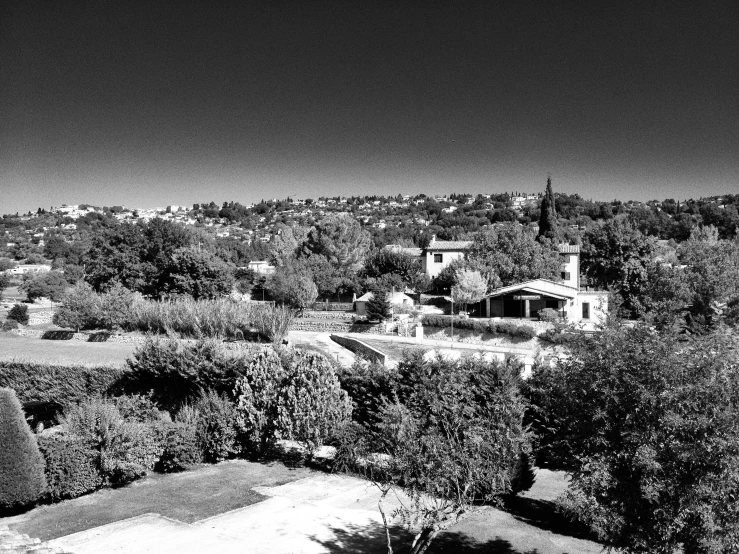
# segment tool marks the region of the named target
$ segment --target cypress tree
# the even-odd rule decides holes
[[[557,236],[556,227],[557,229],[557,219],[554,194],[552,189],[551,180],[548,176],[546,190],[541,203],[541,211],[539,223],[539,228],[537,237],[543,237],[555,240]]]
[[[35,503],[46,490],[45,465],[36,440],[27,423],[20,403],[13,389],[0,388],[0,510],[10,510],[20,508]]]

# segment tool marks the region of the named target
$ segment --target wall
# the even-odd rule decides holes
[[[387,356],[386,354],[370,346],[359,340],[347,337],[340,336],[331,334],[330,339],[346,348],[352,352],[368,360],[385,365]]]
[[[432,278],[436,277],[440,272],[454,260],[464,258],[464,252],[460,251],[444,251],[442,252],[426,251],[423,260],[423,266],[428,276]],[[442,254],[442,263],[434,263],[434,254]]]

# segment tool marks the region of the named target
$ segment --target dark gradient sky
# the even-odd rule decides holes
[[[0,213],[86,201],[102,205],[155,206],[207,200],[248,202],[270,197],[335,195],[543,190],[547,172],[551,172],[555,189],[597,199],[683,198],[739,191],[739,2],[616,2],[489,2],[440,7],[433,3],[399,3],[347,2],[259,3],[253,2],[61,1],[3,0],[0,15]]]

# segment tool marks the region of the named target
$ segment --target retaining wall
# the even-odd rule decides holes
[[[346,348],[352,352],[368,360],[385,365],[387,356],[386,354],[370,346],[359,340],[347,337],[335,335],[331,334],[330,339]]]

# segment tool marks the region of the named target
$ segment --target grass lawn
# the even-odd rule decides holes
[[[261,501],[265,498],[251,489],[256,486],[275,486],[308,476],[311,472],[306,469],[289,469],[279,463],[269,464],[252,463],[242,460],[234,460],[214,465],[201,466],[197,469],[176,474],[152,474],[123,488],[101,490],[89,495],[55,504],[38,507],[30,512],[0,522],[30,536],[48,540],[146,513],[157,513],[186,523],[190,523]]]
[[[76,341],[47,340],[38,338],[24,337],[9,333],[0,332],[0,361],[7,360],[18,360],[49,363],[68,364],[113,365],[122,365],[135,349],[136,345],[117,343],[91,343]]]

